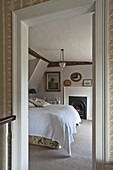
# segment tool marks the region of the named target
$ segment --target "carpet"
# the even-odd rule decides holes
[[[87,120],[83,120],[79,127],[78,125],[77,128],[77,132],[78,133],[74,134],[74,144],[73,142],[71,146],[72,148],[72,156],[70,157],[67,156],[67,152],[63,149],[62,148],[57,150],[58,149],[50,149],[45,147],[33,145],[29,145],[29,169],[32,170],[92,170],[92,121]]]

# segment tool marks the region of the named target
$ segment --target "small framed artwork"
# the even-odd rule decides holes
[[[83,82],[83,86],[87,86],[88,87],[92,86],[92,79],[84,79]]]
[[[46,83],[45,81],[46,87],[46,91],[52,92],[56,92],[60,91],[60,72],[45,72],[45,77]]]

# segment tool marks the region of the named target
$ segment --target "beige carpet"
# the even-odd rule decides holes
[[[74,135],[75,142],[72,145],[72,155],[71,157],[67,157],[67,152],[63,149],[55,150],[44,147],[32,145],[30,145],[30,162],[29,169],[32,170],[92,170],[92,121],[83,120],[83,121],[80,126],[77,127],[77,134]]]

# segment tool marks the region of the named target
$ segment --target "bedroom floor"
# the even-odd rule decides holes
[[[67,157],[67,153],[64,149],[60,149],[56,150],[47,148],[45,147],[33,145],[30,145],[29,150],[30,151],[29,158],[30,162],[29,169],[32,170],[59,170],[57,169],[64,170],[92,170],[92,121],[87,120],[83,120],[80,126],[77,127],[78,134],[74,134],[74,137],[75,141],[72,145],[72,155],[71,157]]]

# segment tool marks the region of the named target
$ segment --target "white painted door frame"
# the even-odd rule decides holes
[[[28,31],[30,26],[34,25],[34,21],[36,24],[44,22],[48,20],[52,20],[56,19],[60,16],[65,17],[66,15],[70,16],[76,15],[75,9],[78,7],[90,4],[95,0],[63,0],[57,1],[53,0],[55,1],[50,1],[40,4],[26,8],[21,9],[13,12],[13,113],[17,116],[17,120],[12,123],[12,170],[28,170],[28,160],[29,156],[28,143]],[[104,132],[104,91],[105,90],[104,85],[105,70],[104,67],[104,20],[104,0],[96,0],[96,25],[95,30],[96,28],[95,37],[95,74],[95,95],[94,100],[95,112],[94,121],[97,122],[93,126],[93,170],[98,170],[103,169],[104,154],[104,140],[103,136]]]

